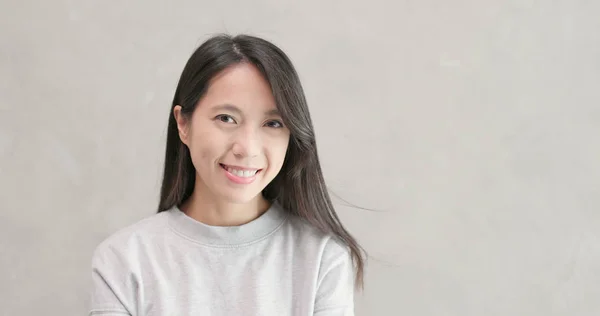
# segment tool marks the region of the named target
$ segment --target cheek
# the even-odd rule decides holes
[[[271,144],[269,152],[270,160],[274,167],[278,170],[282,167],[285,157],[287,150],[289,140],[289,136],[284,138],[281,138],[276,140]]]
[[[198,131],[191,136],[190,143],[190,152],[192,161],[195,167],[199,172],[203,169],[212,165],[213,160],[215,160],[216,155],[218,151],[218,148],[216,148],[214,138],[209,137],[209,133]]]

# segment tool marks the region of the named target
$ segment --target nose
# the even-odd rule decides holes
[[[252,158],[258,156],[259,154],[262,142],[259,133],[255,129],[251,128],[244,128],[238,130],[235,134],[233,140],[232,151],[235,156],[239,158]]]

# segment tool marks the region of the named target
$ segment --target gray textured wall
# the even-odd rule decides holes
[[[355,204],[379,210],[375,212],[346,207],[338,199],[338,209],[344,222],[374,257],[368,265],[366,291],[357,298],[357,315],[600,315],[600,274],[600,3],[596,1],[465,1],[306,1],[296,4],[273,1],[1,1],[0,6],[0,314],[5,315],[81,315],[87,312],[90,254],[98,242],[117,229],[153,213],[157,200],[169,105],[181,69],[196,45],[215,32],[247,32],[273,40],[291,56],[302,78],[313,115],[325,174],[333,192]]]

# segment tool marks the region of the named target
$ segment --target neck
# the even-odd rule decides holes
[[[209,193],[196,186],[190,198],[181,205],[180,209],[190,217],[205,224],[213,226],[239,226],[248,223],[262,215],[271,205],[260,193],[257,197],[246,203],[234,203],[222,200],[215,197]]]

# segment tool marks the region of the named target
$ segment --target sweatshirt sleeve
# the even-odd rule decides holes
[[[319,272],[314,312],[314,316],[354,316],[354,270],[349,250],[339,242],[329,239],[325,246]]]
[[[133,274],[129,272],[126,261],[115,249],[102,243],[95,251],[92,260],[92,283],[89,315],[116,316],[135,315],[132,298],[135,291],[135,284]]]

